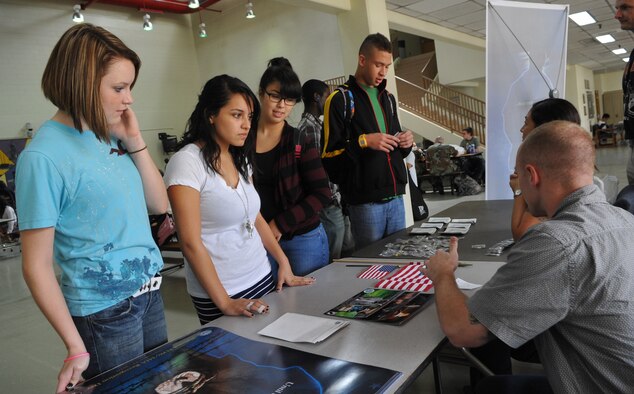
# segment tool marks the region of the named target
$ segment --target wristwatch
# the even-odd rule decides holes
[[[360,136],[359,134],[358,140],[359,146],[362,148],[366,148],[368,145],[367,140],[365,134],[361,134]]]
[[[514,190],[514,192],[513,192],[515,197],[521,196],[522,194],[522,190],[518,188],[519,189]]]

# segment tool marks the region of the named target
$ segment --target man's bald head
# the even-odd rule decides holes
[[[521,144],[517,154],[517,165],[522,167],[530,163],[541,169],[550,179],[558,180],[565,186],[578,187],[577,183],[583,178],[587,180],[588,176],[591,180],[594,173],[595,155],[594,143],[590,134],[578,125],[574,123],[565,121],[552,121],[544,124],[534,129]]]

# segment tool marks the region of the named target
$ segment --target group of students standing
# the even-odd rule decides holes
[[[349,104],[341,101],[344,90],[331,94],[325,83],[313,79],[303,85],[285,57],[272,59],[261,78],[257,95],[239,79],[226,75],[215,76],[205,84],[187,124],[179,151],[170,159],[163,179],[149,155],[133,110],[131,92],[142,64],[137,54],[107,30],[90,24],[78,24],[64,33],[51,53],[41,83],[45,95],[59,110],[45,123],[19,158],[16,175],[17,207],[20,213],[24,277],[38,306],[62,339],[68,352],[58,379],[57,392],[129,360],[168,341],[160,289],[161,254],[151,235],[147,214],[165,213],[170,202],[186,264],[187,287],[202,325],[224,314],[250,316],[269,311],[261,297],[284,286],[310,285],[315,279],[304,276],[327,264],[342,248],[345,228],[341,197],[346,198],[357,248],[405,227],[402,196],[407,179],[403,160],[414,142],[411,131],[401,131],[392,97],[385,89],[385,75],[391,63],[391,45],[380,33],[369,36],[360,47],[358,71],[346,86],[354,95],[357,111],[352,121],[343,114]],[[286,121],[293,108],[303,98],[306,109],[298,130]],[[331,164],[331,174],[344,172],[338,187],[330,182],[323,164]],[[53,261],[61,267],[61,286],[57,283]],[[324,132],[318,115],[325,114]]]

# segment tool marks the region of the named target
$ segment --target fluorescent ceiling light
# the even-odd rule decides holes
[[[625,58],[622,58],[623,61],[627,63],[629,62],[629,57]]]
[[[583,11],[583,12],[574,13],[569,15],[569,18],[575,22],[578,26],[582,26],[594,23],[596,23],[596,21],[587,11]]]
[[[610,34],[605,34],[607,35],[603,35],[595,37],[595,39],[604,44],[606,43],[610,43],[615,41],[614,37]]]
[[[619,48],[611,51],[616,55],[624,54],[628,52],[623,48]]]

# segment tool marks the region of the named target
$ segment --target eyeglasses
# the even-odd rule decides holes
[[[281,94],[275,93],[270,93],[266,90],[265,92],[268,96],[271,102],[276,103],[278,103],[283,100],[285,104],[291,106],[296,104],[297,103],[297,99],[291,98],[285,98],[280,95]]]

